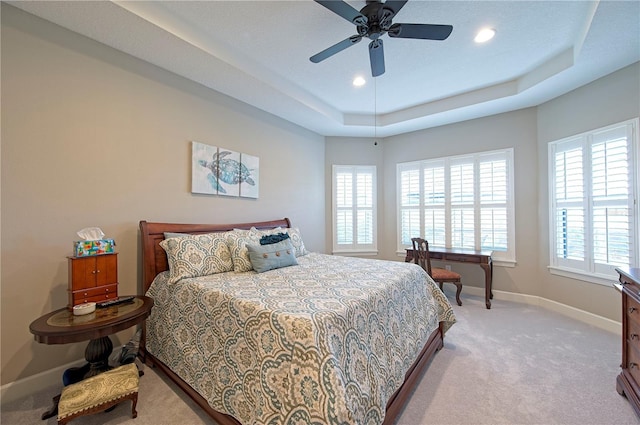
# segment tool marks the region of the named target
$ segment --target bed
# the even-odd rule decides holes
[[[306,252],[299,231],[286,219],[236,224],[187,224],[140,222],[143,269],[143,291],[154,299],[154,308],[144,328],[141,352],[142,360],[165,373],[219,424],[312,424],[339,423],[377,425],[394,423],[428,362],[442,346],[444,333],[456,320],[448,300],[427,274],[415,264],[400,262],[333,256]],[[167,247],[167,242],[213,235],[233,238],[282,233],[290,234],[296,264],[259,273],[237,269],[201,276],[196,273],[175,281],[174,269],[179,270],[176,253]],[[165,240],[165,235],[181,238]]]

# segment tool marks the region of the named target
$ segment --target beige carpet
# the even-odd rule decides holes
[[[402,425],[437,424],[532,424],[619,425],[640,423],[629,403],[615,391],[615,378],[619,371],[621,343],[618,336],[541,308],[494,299],[492,310],[486,310],[482,299],[463,295],[463,307],[454,306],[459,322],[445,335],[445,347],[436,355],[398,421]],[[145,368],[145,375],[141,378],[137,420],[130,419],[130,402],[121,403],[113,411],[76,419],[70,423],[76,425],[121,424],[142,425],[215,424],[178,389],[151,369]],[[56,424],[55,417],[45,421],[40,420],[41,413],[49,408],[52,397],[60,388],[52,387],[2,407],[1,424]]]

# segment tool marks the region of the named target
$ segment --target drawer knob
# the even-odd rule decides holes
[[[633,333],[635,334],[630,334],[630,338],[631,340],[635,340],[638,339],[639,335],[638,337],[638,334],[637,334]]]
[[[637,368],[638,366],[638,364],[634,362],[630,362],[629,364],[629,368],[632,369]]]
[[[629,307],[628,310],[629,314],[631,314],[638,309],[634,307]]]

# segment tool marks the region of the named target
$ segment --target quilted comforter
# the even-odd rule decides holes
[[[231,272],[181,280],[173,284],[167,284],[167,271],[158,275],[147,293],[156,302],[147,323],[147,350],[167,365],[204,397],[215,410],[231,415],[244,424],[379,424],[383,422],[387,402],[404,381],[405,375],[432,333],[442,321],[445,332],[456,320],[448,300],[426,273],[415,264],[378,260],[342,257],[311,253],[297,259],[299,264],[258,274],[254,271],[239,273]]]

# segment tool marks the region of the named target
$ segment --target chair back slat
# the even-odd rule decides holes
[[[425,239],[419,238],[412,238],[414,262],[419,265],[430,275],[432,274],[431,263],[429,253],[429,248],[428,243]]]

